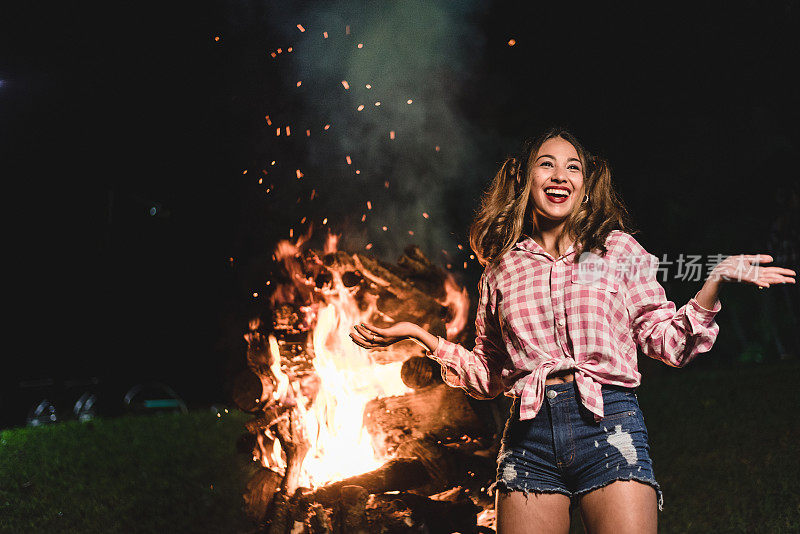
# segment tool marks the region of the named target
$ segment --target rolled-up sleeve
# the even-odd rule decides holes
[[[450,386],[464,389],[467,394],[479,399],[491,399],[504,392],[506,388],[501,378],[501,370],[507,355],[502,339],[502,334],[497,314],[496,302],[485,271],[481,277],[479,287],[480,294],[476,316],[476,340],[474,349],[470,351],[459,345],[440,338],[437,348],[429,356],[441,365],[443,381]]]
[[[719,328],[714,318],[721,308],[719,300],[712,311],[702,307],[694,296],[687,304],[676,310],[675,304],[667,299],[664,289],[657,281],[657,257],[650,255],[635,239],[631,238],[627,248],[637,268],[631,275],[625,279],[628,290],[628,313],[630,318],[632,332],[635,342],[646,356],[662,361],[673,367],[681,367],[686,365],[701,353],[709,352],[718,336]]]

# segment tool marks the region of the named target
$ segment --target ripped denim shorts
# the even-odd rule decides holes
[[[501,491],[516,491],[540,493],[561,493],[571,498],[571,507],[577,506],[582,495],[618,480],[635,480],[654,487],[657,495],[658,509],[662,510],[664,496],[654,476],[646,427],[634,389],[602,385],[605,418],[596,423],[592,414],[581,404],[575,382],[546,385],[543,405],[534,420],[519,421],[519,399],[515,399],[503,436],[499,457],[496,487]]]

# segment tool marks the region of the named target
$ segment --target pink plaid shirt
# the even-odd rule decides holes
[[[718,302],[713,310],[704,309],[694,297],[678,311],[657,280],[657,259],[651,255],[629,234],[616,230],[609,234],[606,244],[608,252],[604,257],[586,253],[588,261],[573,266],[574,251],[572,246],[556,260],[531,238],[522,239],[496,264],[486,268],[480,280],[480,296],[476,319],[476,342],[473,352],[441,338],[436,351],[430,356],[442,365],[442,376],[448,385],[461,388],[474,397],[487,400],[501,393],[520,398],[520,420],[535,418],[542,404],[547,376],[561,370],[573,370],[582,403],[599,420],[604,416],[601,384],[637,388],[641,377],[637,367],[637,344],[647,356],[677,367],[684,366],[698,355],[711,349],[720,329],[713,319],[722,306]]]

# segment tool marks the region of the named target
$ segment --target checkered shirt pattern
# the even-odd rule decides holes
[[[480,280],[480,296],[476,319],[476,343],[472,351],[440,338],[438,348],[429,356],[442,365],[442,376],[448,385],[462,388],[474,398],[489,399],[501,393],[520,398],[520,420],[534,419],[542,405],[547,375],[563,370],[573,370],[582,403],[600,421],[604,416],[601,384],[636,387],[640,384],[636,346],[646,355],[675,367],[684,366],[698,355],[711,349],[720,329],[713,319],[722,306],[718,301],[713,310],[704,309],[694,297],[678,311],[656,279],[657,269],[604,269],[589,277],[573,262],[574,250],[571,246],[562,257],[555,259],[530,237],[518,242],[497,264],[487,267]],[[629,234],[616,230],[608,235],[604,265],[657,265],[657,259],[651,255]]]

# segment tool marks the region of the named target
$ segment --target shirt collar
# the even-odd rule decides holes
[[[511,248],[526,251],[533,254],[539,254],[551,259],[553,259],[549,253],[531,237],[524,234],[517,243]],[[568,256],[574,253],[574,242],[568,248],[559,258],[554,258],[557,260]]]

